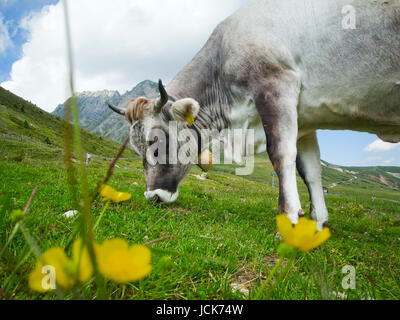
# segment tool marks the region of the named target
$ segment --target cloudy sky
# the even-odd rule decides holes
[[[202,47],[215,26],[249,0],[88,0],[69,0],[69,4],[75,64],[76,91],[112,89],[123,93],[139,82],[146,79],[156,80],[161,77],[166,84]],[[62,6],[59,0],[0,0],[0,85],[50,112],[67,98],[68,94],[66,77],[65,34]],[[379,165],[400,165],[400,144],[390,144],[380,141],[376,136],[363,133],[320,131],[319,135],[322,157],[326,161],[342,165],[358,166]]]

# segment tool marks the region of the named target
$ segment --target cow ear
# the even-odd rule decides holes
[[[190,98],[186,98],[177,101],[173,103],[171,107],[174,118],[178,121],[185,123],[187,122],[190,125],[194,124],[193,123],[196,119],[198,115],[200,107],[198,102],[195,100]]]

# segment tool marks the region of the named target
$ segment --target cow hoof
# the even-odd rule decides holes
[[[300,209],[298,213],[299,218],[300,217],[304,217],[306,214],[304,210]]]

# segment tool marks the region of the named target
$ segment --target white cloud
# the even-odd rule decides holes
[[[0,14],[0,54],[5,52],[9,46],[10,47],[12,44],[12,42],[10,38],[8,28],[6,24],[4,23],[3,18]]]
[[[365,146],[364,151],[369,152],[385,152],[397,149],[400,149],[400,143],[391,143],[385,142],[379,139],[378,139],[372,143],[366,147]]]
[[[391,158],[386,160],[382,162],[382,166],[386,166],[394,164],[396,162],[396,158],[395,157],[391,157]]]
[[[249,0],[163,0],[132,1],[128,0],[71,0],[69,4],[76,74],[76,91],[91,90],[114,89],[123,92],[130,89],[137,83],[146,79],[156,80],[161,77],[166,84],[184,65],[188,63],[204,44],[217,24]],[[13,64],[10,80],[0,85],[50,111],[67,98],[66,75],[65,37],[62,2],[43,9],[40,13],[32,14],[21,21],[21,27],[25,28],[29,34],[28,41],[24,44],[22,58]]]

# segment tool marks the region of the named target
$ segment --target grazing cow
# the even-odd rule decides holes
[[[160,82],[160,98],[152,100],[139,98],[132,102],[126,111],[110,105],[114,111],[126,116],[131,125],[131,144],[138,153],[145,155],[149,145],[145,138],[151,130],[156,128],[165,132],[168,138],[168,121],[176,119],[182,128],[186,127],[184,115],[189,111],[198,118],[192,129],[251,128],[255,130],[256,145],[265,143],[270,159],[279,178],[279,212],[286,213],[293,223],[297,223],[299,216],[304,215],[299,198],[296,181],[296,167],[308,188],[311,201],[311,217],[316,220],[320,230],[329,220],[321,182],[320,156],[316,133],[318,129],[342,130],[346,129],[377,134],[383,141],[400,142],[400,0],[256,0],[245,6],[217,26],[206,44],[188,65],[176,75],[165,89]],[[164,164],[150,165],[144,155],[143,160],[147,189],[145,196],[150,200],[155,198],[168,203],[177,200],[179,187],[190,168],[190,164]],[[346,16],[349,3],[354,17]],[[354,26],[346,26],[347,19],[354,19]]]

